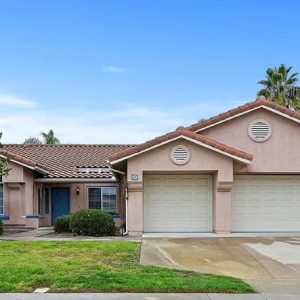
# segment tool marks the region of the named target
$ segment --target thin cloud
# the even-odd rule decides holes
[[[113,66],[114,65],[110,65],[108,66],[104,66],[102,69],[103,72],[114,73],[124,73],[128,71],[128,69],[123,67]]]
[[[36,103],[32,101],[27,100],[16,96],[4,93],[0,93],[0,105],[10,106],[20,108],[34,108],[36,105]]]
[[[38,137],[40,132],[53,129],[57,137],[64,143],[140,143],[170,131],[174,130],[180,125],[186,126],[198,121],[199,119],[209,117],[233,107],[233,102],[229,102],[225,105],[217,105],[216,103],[204,104],[198,104],[189,106],[169,108],[157,107],[150,107],[138,105],[125,105],[121,106],[116,109],[107,109],[103,111],[82,111],[72,110],[55,112],[40,110],[35,110],[21,111],[13,110],[8,114],[0,110],[0,127],[3,134],[2,142],[6,143],[22,143],[27,137],[34,136]],[[80,113],[81,118],[77,118]]]

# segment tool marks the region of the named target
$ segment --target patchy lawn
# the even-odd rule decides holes
[[[49,287],[51,292],[126,292],[130,291],[135,292],[217,292],[248,293],[254,291],[250,286],[239,279],[224,276],[220,276],[148,266],[143,266],[138,263],[139,243],[121,241],[73,242],[34,242],[11,241],[7,242],[0,242],[0,292],[32,292],[35,288]]]

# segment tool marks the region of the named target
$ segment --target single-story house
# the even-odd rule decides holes
[[[260,97],[257,100],[187,127],[179,127],[174,131],[138,145],[6,145],[0,154],[10,159],[10,174],[2,179],[3,190],[0,186],[0,214],[6,224],[31,227],[50,226],[57,216],[90,207],[118,213],[124,216],[128,233],[132,235],[140,235],[147,232],[213,232],[220,233],[243,232],[300,232],[300,113],[294,111]]]

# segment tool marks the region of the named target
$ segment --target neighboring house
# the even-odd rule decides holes
[[[260,99],[188,127],[180,127],[175,131],[138,145],[59,145],[55,146],[39,145],[7,145],[1,153],[11,159],[10,165],[12,169],[8,177],[4,178],[4,197],[0,194],[0,209],[6,224],[16,224],[28,226],[47,226],[59,215],[88,207],[97,207],[127,215],[127,228],[130,235],[139,235],[145,232],[213,232],[221,233],[240,232],[291,232],[300,231],[300,114],[260,97]],[[4,211],[1,206],[4,198]]]

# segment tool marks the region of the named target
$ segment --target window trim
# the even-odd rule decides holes
[[[43,216],[50,215],[50,188],[46,187],[39,187],[37,190],[37,211],[39,216]],[[48,200],[47,202],[45,197],[46,193],[45,190],[48,190]],[[40,205],[40,201],[42,201],[42,206]],[[47,208],[47,203],[48,201],[48,206]],[[40,197],[41,195],[41,199]]]
[[[98,185],[96,186],[88,186],[86,189],[86,198],[87,208],[90,208],[89,203],[89,189],[94,189],[96,188],[101,189],[101,210],[106,211],[104,210],[103,209],[103,189],[108,188],[115,188],[116,190],[116,208],[115,213],[118,213],[119,211],[118,203],[119,195],[119,190],[118,186],[106,186],[108,185],[102,186],[98,186]],[[107,211],[105,212],[109,212],[111,211]],[[112,211],[111,213],[113,213]]]

